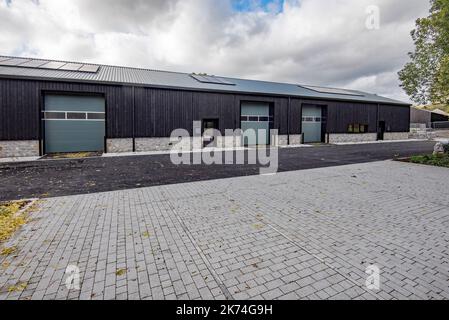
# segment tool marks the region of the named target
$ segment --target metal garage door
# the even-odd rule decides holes
[[[321,130],[322,124],[322,110],[321,106],[315,106],[312,105],[308,106],[302,106],[302,131],[304,135],[304,143],[321,142],[322,140]]]
[[[93,151],[104,151],[105,123],[105,102],[104,97],[92,96],[45,95],[45,109],[43,113],[45,136],[45,153],[66,152]]]
[[[245,102],[241,104],[241,128],[243,132],[244,145],[265,145],[269,144],[270,139],[269,135],[270,121],[270,107],[268,103],[249,102]]]

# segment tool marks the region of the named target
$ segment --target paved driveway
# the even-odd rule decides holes
[[[449,298],[449,197],[449,169],[387,161],[282,173],[272,176],[253,176],[54,198],[44,200],[30,223],[13,238],[8,245],[17,245],[17,256],[0,257],[0,299],[193,299],[197,298],[232,299],[351,299],[438,299]],[[80,268],[81,290],[67,290],[65,269],[70,264]],[[367,290],[365,267],[374,264],[380,268],[380,290]],[[24,291],[8,292],[8,287],[27,283]]]
[[[116,190],[197,181],[259,174],[259,166],[247,164],[243,165],[175,165],[171,162],[169,155],[140,155],[123,157],[105,158],[94,158],[78,160],[43,160],[34,162],[15,164],[0,164],[0,200],[10,200],[24,198],[41,198]],[[431,153],[435,142],[429,141],[409,141],[368,144],[346,145],[337,146],[333,145],[319,146],[311,148],[285,148],[279,150],[279,172],[368,162],[391,159],[401,156],[408,156],[416,154]]]

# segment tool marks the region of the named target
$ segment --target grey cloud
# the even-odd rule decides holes
[[[41,0],[39,5],[17,0],[8,5],[0,5],[0,18],[2,30],[0,37],[1,54],[21,54],[72,60],[79,60],[191,72],[193,71],[266,80],[348,87],[386,94],[394,98],[406,98],[399,87],[396,73],[408,61],[407,54],[413,47],[409,34],[416,18],[427,15],[429,4],[426,0],[342,0],[338,1],[318,0],[288,0],[283,12],[279,14],[261,11],[247,12],[236,12],[232,10],[230,0],[157,0],[153,1],[101,0]],[[381,25],[379,30],[366,30],[365,25],[366,16],[365,9],[369,5],[378,5],[381,11]]]

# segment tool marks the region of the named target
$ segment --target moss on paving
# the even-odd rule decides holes
[[[46,158],[55,159],[69,159],[86,158],[96,156],[100,153],[96,152],[71,152],[69,153],[56,153],[47,155]]]
[[[445,153],[447,154],[439,155],[425,155],[413,156],[410,158],[410,162],[414,163],[444,167],[449,168],[449,154]]]
[[[17,202],[0,203],[0,243],[1,243],[9,239],[14,233],[17,230],[26,223],[27,219],[25,214],[16,214],[28,203],[25,201],[21,201]],[[2,254],[8,254],[8,248],[3,248],[0,253]]]

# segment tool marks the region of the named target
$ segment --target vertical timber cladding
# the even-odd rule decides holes
[[[44,97],[44,109],[42,115],[42,119],[44,123],[45,145],[45,153],[66,152],[93,151],[103,151],[105,138],[105,101],[104,96],[66,95],[46,94]]]
[[[379,121],[385,121],[385,132],[409,132],[410,128],[410,107],[408,106],[383,105],[382,105],[382,103],[379,107]]]
[[[36,82],[19,80],[0,79],[0,140],[39,140],[39,100],[38,91],[36,88]]]

